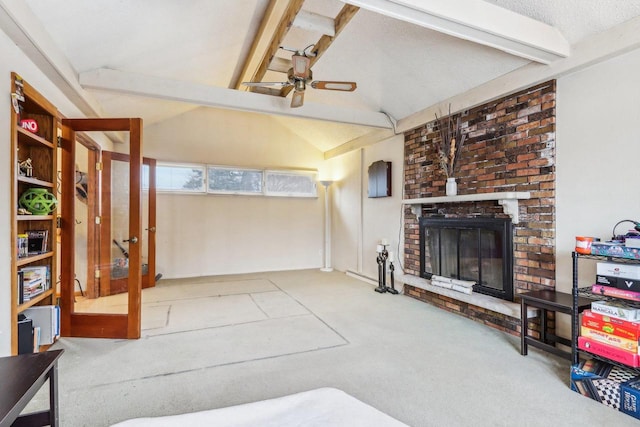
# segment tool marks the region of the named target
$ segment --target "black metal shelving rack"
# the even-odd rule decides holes
[[[599,261],[604,261],[622,264],[640,264],[640,259],[635,259],[612,256],[581,254],[576,252],[572,252],[573,264],[573,283],[572,288],[573,304],[572,331],[572,361],[573,365],[577,365],[579,361],[579,354],[582,353],[599,360],[628,369],[632,369],[640,372],[640,367],[634,368],[578,348],[577,340],[580,332],[579,326],[578,297],[584,297],[596,300],[609,300],[620,299],[614,297],[599,295],[592,292],[590,286],[581,288],[578,285],[578,264],[580,259],[587,259]],[[625,300],[627,303],[632,301]]]

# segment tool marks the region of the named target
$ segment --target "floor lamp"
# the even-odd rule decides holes
[[[330,272],[334,270],[331,266],[331,220],[330,207],[329,194],[329,188],[333,181],[329,180],[322,180],[321,183],[325,189],[324,205],[325,203],[325,226],[324,241],[325,251],[324,262],[324,266],[320,271],[326,272]]]

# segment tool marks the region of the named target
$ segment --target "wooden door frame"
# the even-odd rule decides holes
[[[62,198],[61,236],[62,240],[61,247],[61,292],[60,296],[61,318],[61,335],[80,337],[122,338],[136,339],[141,335],[141,244],[132,244],[129,249],[130,259],[129,273],[128,314],[76,313],[74,306],[75,270],[74,262],[75,256],[75,172],[76,132],[96,132],[122,131],[129,132],[130,156],[131,167],[129,186],[130,201],[129,234],[133,236],[140,236],[142,224],[141,217],[141,187],[140,183],[142,163],[142,119],[61,119],[62,131],[61,145],[62,151],[62,193],[71,196]]]

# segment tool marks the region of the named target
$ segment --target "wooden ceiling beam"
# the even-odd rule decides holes
[[[281,44],[292,25],[304,2],[304,0],[290,0],[276,29],[273,34],[270,42],[264,54],[260,63],[251,79],[252,82],[260,82],[264,78],[269,66]]]
[[[315,56],[311,58],[310,67],[312,67],[329,47],[335,39],[358,11],[359,7],[348,4],[345,4],[334,20],[335,36],[330,36],[325,34],[315,43],[313,52]],[[286,97],[294,87],[288,86],[281,89],[280,95]]]
[[[243,81],[245,81],[245,76],[248,75],[248,71],[255,56],[258,48],[262,40],[266,30],[269,25],[280,0],[270,0],[260,24],[260,26],[252,42],[252,44],[248,54],[244,60],[242,70],[233,83],[232,82],[231,88],[239,89]]]
[[[303,10],[301,10],[296,17],[293,23],[295,27],[308,31],[312,31],[331,36],[335,36],[335,23],[334,19],[321,15]]]
[[[280,57],[274,57],[268,68],[268,70],[287,74],[289,69],[293,66],[292,65],[291,60],[282,58]]]

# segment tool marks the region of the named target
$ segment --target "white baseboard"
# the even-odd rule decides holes
[[[358,279],[372,285],[377,286],[378,286],[378,281],[359,273],[349,270],[347,270],[345,274],[348,276]]]

